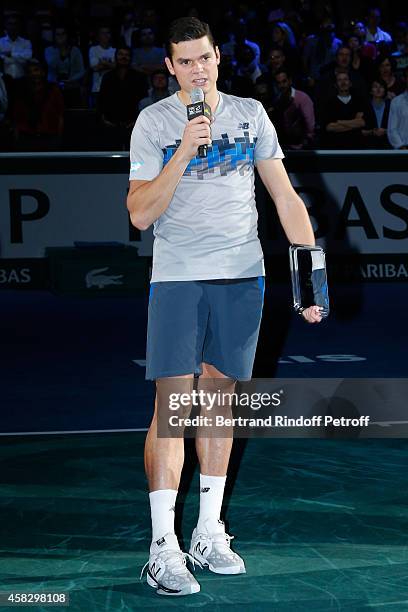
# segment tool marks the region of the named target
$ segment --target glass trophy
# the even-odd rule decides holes
[[[289,249],[289,254],[294,308],[296,312],[300,314],[307,308],[311,306],[316,305],[320,307],[322,317],[327,317],[329,313],[329,301],[325,257],[325,253],[322,247],[318,246],[313,246],[293,244]]]

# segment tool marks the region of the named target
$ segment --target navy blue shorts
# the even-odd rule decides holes
[[[202,374],[202,362],[215,366],[222,374],[237,380],[251,380],[262,314],[264,295],[264,276],[254,278],[199,281],[169,281],[152,283],[150,287],[148,318],[146,366],[146,379],[153,380],[157,378],[193,374]]]

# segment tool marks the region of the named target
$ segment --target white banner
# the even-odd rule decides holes
[[[0,175],[0,255],[4,258],[24,258],[43,257],[46,247],[73,246],[74,241],[117,241],[139,247],[139,255],[152,255],[152,229],[141,233],[140,240],[131,240],[126,200],[129,177],[125,174],[96,174],[4,175]],[[341,252],[346,246],[365,254],[379,254],[406,253],[408,249],[408,189],[405,172],[366,173],[340,173],[314,173],[291,175],[291,180],[308,207],[320,244],[325,245],[332,252]]]

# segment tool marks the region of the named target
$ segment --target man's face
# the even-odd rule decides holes
[[[104,45],[106,46],[110,44],[111,37],[111,33],[109,28],[100,28],[99,33],[99,41],[100,45]]]
[[[338,66],[343,68],[347,68],[349,66],[351,59],[351,50],[346,48],[340,48],[338,52],[336,57],[336,61]]]
[[[120,47],[117,51],[116,56],[116,64],[119,66],[129,66],[131,61],[131,59],[130,52],[126,49],[120,49]]]
[[[154,34],[151,28],[145,28],[141,30],[140,35],[140,41],[142,45],[144,45],[149,46],[154,44]]]
[[[168,80],[166,75],[157,73],[159,74],[157,74],[153,75],[151,79],[153,88],[159,90],[163,90],[167,89],[168,85]]]
[[[38,81],[44,80],[43,79],[45,75],[44,71],[41,65],[39,64],[30,64],[27,71],[27,76],[30,81],[35,82],[40,82]]]
[[[373,9],[369,12],[368,19],[368,25],[371,27],[376,27],[379,25],[381,17],[380,11],[377,9]]]
[[[340,95],[348,95],[350,91],[351,83],[350,79],[347,73],[340,73],[336,75],[336,84],[338,91]]]
[[[171,75],[176,77],[181,89],[190,95],[192,89],[199,87],[207,94],[215,89],[218,76],[218,66],[220,62],[220,56],[218,47],[214,48],[206,35],[199,39],[172,44],[172,58],[165,57],[166,65]]]
[[[56,45],[61,45],[66,44],[67,40],[67,34],[64,28],[56,28],[55,33],[55,41]]]
[[[276,75],[275,80],[278,88],[281,94],[288,94],[291,90],[291,79],[284,73],[280,73]]]
[[[365,38],[366,34],[366,30],[365,25],[361,22],[357,22],[354,27],[353,33],[357,36],[364,38]]]
[[[371,95],[376,97],[380,97],[384,98],[386,93],[385,89],[383,85],[377,81],[372,82],[371,91]]]
[[[280,51],[276,50],[272,50],[270,53],[269,58],[269,63],[273,71],[275,71],[283,65],[285,57],[283,53]]]

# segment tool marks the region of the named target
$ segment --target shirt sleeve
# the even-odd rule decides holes
[[[163,152],[160,147],[158,131],[155,122],[147,111],[141,111],[137,119],[132,132],[130,146],[130,169],[129,180],[153,180],[161,172],[163,165]]]
[[[285,157],[280,146],[275,128],[268,116],[264,108],[260,102],[256,101],[257,134],[257,139],[255,147],[254,157],[255,163],[260,160],[275,158],[281,159]]]

